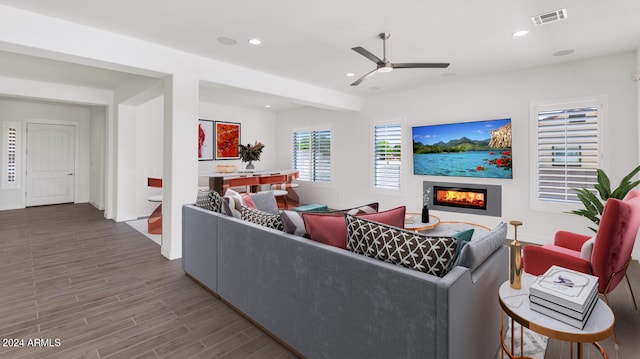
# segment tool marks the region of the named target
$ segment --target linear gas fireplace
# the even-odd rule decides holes
[[[474,214],[494,216],[501,217],[501,186],[497,185],[472,184],[468,183],[459,183],[439,182],[423,181],[424,198],[428,201],[429,208],[435,210]]]
[[[476,189],[459,187],[441,186],[433,186],[434,196],[434,204],[444,206],[479,209],[486,210],[486,203],[487,189]]]

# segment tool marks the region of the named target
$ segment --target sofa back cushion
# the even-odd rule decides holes
[[[476,269],[497,249],[503,245],[507,234],[507,224],[502,222],[489,232],[485,233],[482,235],[471,240],[463,247],[456,264],[469,268],[472,272]]]
[[[345,217],[346,213],[331,213],[327,214],[313,213],[303,213],[302,215],[306,231],[312,240],[331,245],[339,248],[346,249],[347,245],[347,231]],[[356,216],[393,226],[403,227],[404,223],[404,218],[406,210],[406,206],[401,206],[386,211],[374,213],[365,213],[357,214]]]
[[[457,244],[457,239],[453,237],[433,237],[375,222],[356,216],[347,215],[346,219],[348,236],[347,249],[353,252],[394,264],[402,266],[422,272],[440,277],[444,276],[450,268],[455,256]]]

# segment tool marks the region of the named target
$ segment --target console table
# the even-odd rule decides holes
[[[199,176],[208,178],[209,189],[217,192],[221,195],[224,195],[225,189],[229,187],[245,186],[249,188],[248,192],[256,193],[262,185],[277,185],[278,187],[274,193],[279,207],[287,209],[290,207],[297,207],[299,204],[299,197],[293,188],[298,185],[291,182],[300,175],[297,170],[277,170],[275,171],[259,171],[245,172],[223,173],[212,173],[200,172]]]
[[[514,335],[513,324],[514,320],[521,325],[520,330],[521,344],[524,327],[551,338],[576,343],[577,347],[577,358],[582,359],[582,343],[591,343],[598,348],[603,358],[608,359],[607,354],[598,342],[607,338],[614,332],[614,316],[609,306],[599,298],[583,330],[576,328],[530,309],[529,300],[529,288],[536,277],[524,272],[522,279],[522,289],[512,289],[508,280],[503,283],[499,289],[499,302],[503,311],[502,316],[501,336],[502,358],[505,352],[511,358],[526,358],[522,353],[522,347],[518,357],[514,352]],[[504,314],[511,318],[511,348],[509,349],[504,341]],[[571,357],[573,357],[573,344],[570,344],[571,350]]]

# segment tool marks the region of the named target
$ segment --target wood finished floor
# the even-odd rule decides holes
[[[180,260],[169,261],[161,255],[159,246],[126,224],[103,219],[103,213],[87,204],[68,204],[0,212],[0,339],[24,339],[24,347],[0,347],[0,358],[181,358],[296,358],[293,354],[183,274]],[[53,347],[28,347],[30,339],[50,339]]]
[[[49,206],[0,212],[0,335],[0,339],[24,339],[24,347],[0,347],[0,358],[218,358],[296,358],[293,354],[184,275],[180,260],[170,261],[161,256],[158,246],[126,224],[103,219],[103,213],[86,204]],[[633,310],[628,290],[623,282],[610,296],[610,302],[616,316],[616,327],[620,345],[616,352],[611,338],[602,343],[611,358],[638,358],[640,351],[640,314]],[[545,359],[568,358],[569,349],[566,343],[550,340]],[[629,271],[635,293],[640,296],[640,265],[634,260]],[[58,347],[27,347],[29,338],[60,340]],[[590,346],[586,346],[585,358],[600,358]]]

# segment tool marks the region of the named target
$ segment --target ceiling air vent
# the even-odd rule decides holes
[[[566,8],[562,9],[556,10],[535,16],[531,18],[533,22],[536,26],[542,25],[558,21],[567,19],[568,17]]]

